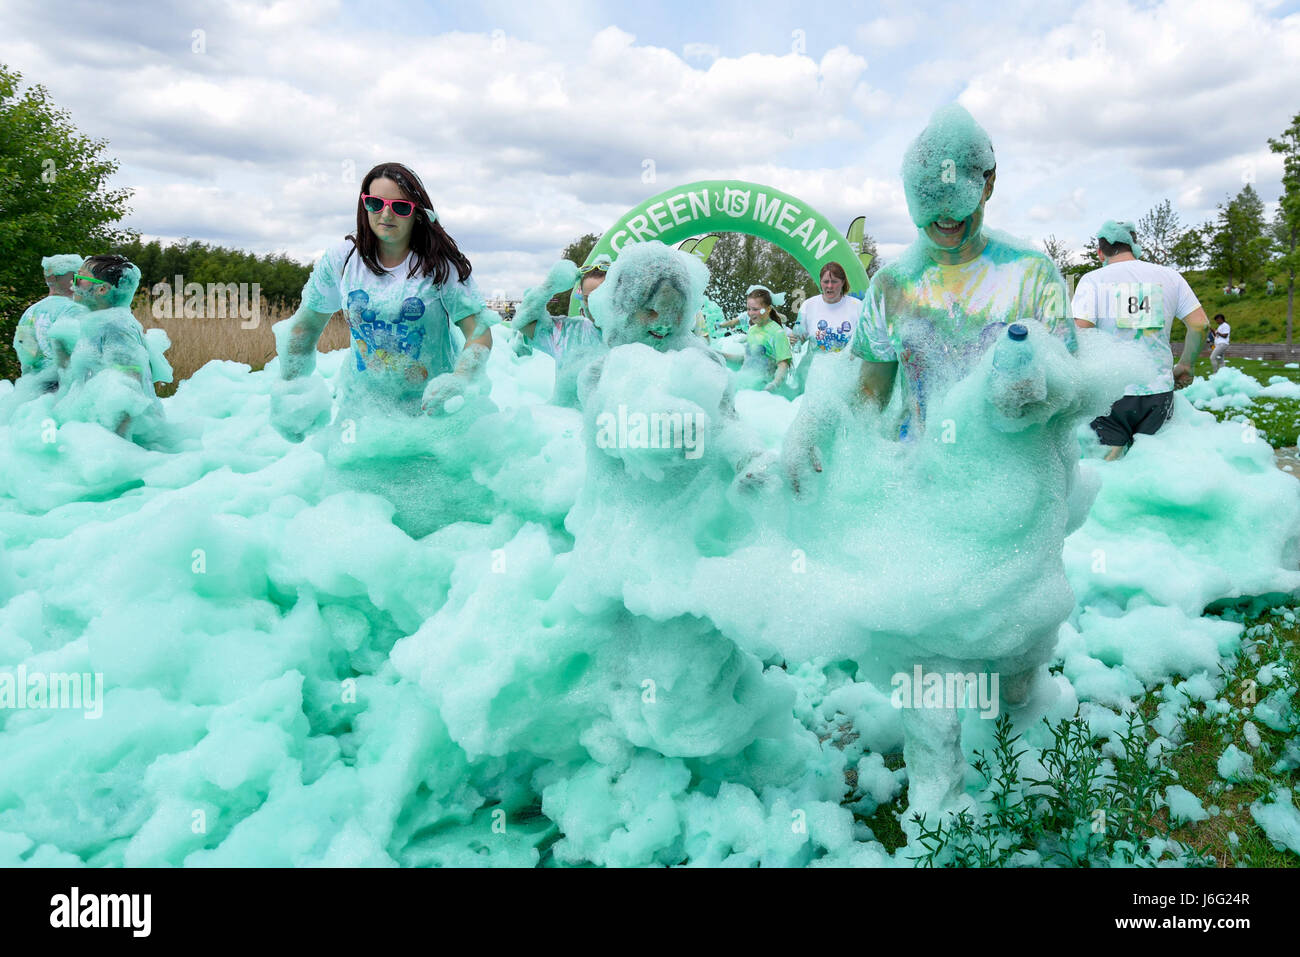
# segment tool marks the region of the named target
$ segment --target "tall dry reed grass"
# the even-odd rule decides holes
[[[260,370],[276,355],[276,347],[271,325],[292,315],[297,307],[262,305],[258,324],[252,328],[243,328],[245,321],[238,318],[182,318],[158,319],[152,315],[149,304],[145,301],[134,305],[133,314],[145,329],[160,328],[166,331],[172,343],[166,355],[173,368],[175,380],[170,384],[157,384],[158,395],[171,395],[180,383],[212,359],[226,359],[248,364],[254,370]],[[321,351],[332,351],[350,346],[349,327],[342,311],[332,315],[316,347]]]

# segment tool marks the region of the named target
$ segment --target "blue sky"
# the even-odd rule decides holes
[[[190,237],[310,260],[349,229],[359,177],[375,162],[397,158],[421,172],[447,227],[470,256],[484,288],[515,294],[538,280],[566,243],[586,231],[603,232],[622,211],[664,188],[705,178],[741,178],[769,184],[799,196],[842,227],[861,214],[886,257],[913,239],[898,174],[903,149],[936,106],[957,99],[990,131],[998,158],[998,184],[987,222],[1037,242],[1050,233],[1079,246],[1105,218],[1136,218],[1167,196],[1185,222],[1200,223],[1249,180],[1270,203],[1278,198],[1280,166],[1265,145],[1300,109],[1300,1],[1014,3],[1000,5],[860,3],[393,3],[380,7],[329,0],[152,4],[0,0],[0,60],[43,85],[85,133],[106,139],[122,166],[115,183],[135,189],[129,224],[151,238]],[[654,182],[642,179],[646,159],[655,162]]]

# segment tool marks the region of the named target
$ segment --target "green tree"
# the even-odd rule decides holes
[[[569,260],[579,265],[583,264],[601,238],[598,234],[588,233],[569,243],[562,251],[560,258]],[[548,311],[556,315],[567,315],[570,309],[571,291],[565,291],[552,299],[548,306]]]
[[[860,247],[860,252],[870,254],[872,258],[866,269],[869,278],[873,277],[883,264],[878,254],[877,246],[873,237],[868,233],[864,232]]]
[[[1282,155],[1284,164],[1283,189],[1273,227],[1274,236],[1280,256],[1276,263],[1287,278],[1286,342],[1288,346],[1292,344],[1296,272],[1300,264],[1300,162],[1300,113],[1296,113],[1289,126],[1278,139],[1269,139],[1270,150]]]
[[[1178,215],[1172,208],[1170,201],[1166,198],[1141,218],[1137,224],[1138,238],[1143,248],[1145,260],[1162,265],[1168,265],[1173,261],[1172,250],[1181,237],[1182,231]]]
[[[103,155],[108,141],[88,139],[75,129],[67,112],[56,108],[40,84],[20,91],[21,74],[0,63],[0,220],[5,226],[0,232],[0,375],[11,378],[20,372],[10,347],[15,324],[25,307],[47,295],[39,262],[43,255],[71,252],[88,255],[104,251],[128,238],[115,226],[128,211],[129,189],[108,189],[107,180],[118,168],[117,162]]]
[[[1200,227],[1187,228],[1169,249],[1170,262],[1181,270],[1199,269],[1205,260],[1208,250],[1206,237],[1214,232],[1212,224],[1206,224]]]
[[[724,233],[719,236],[707,263],[711,275],[706,295],[718,304],[728,319],[745,310],[746,291],[753,285],[762,285],[777,293],[785,293],[785,305],[776,308],[788,320],[793,320],[803,300],[817,291],[817,282],[790,256],[779,247],[755,236],[737,233]]]
[[[1209,244],[1210,269],[1230,282],[1243,281],[1256,277],[1267,261],[1270,241],[1265,232],[1264,204],[1250,183],[1226,204],[1218,204],[1219,216]]]
[[[187,239],[173,245],[163,246],[156,239],[143,244],[137,235],[112,249],[133,261],[141,270],[140,294],[148,296],[159,282],[172,288],[176,274],[180,275],[183,283],[236,283],[257,284],[262,301],[270,305],[292,305],[296,302],[310,273],[311,266],[298,263],[281,254],[260,256],[240,250],[210,245]]]

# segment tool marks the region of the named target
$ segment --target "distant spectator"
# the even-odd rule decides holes
[[[1274,294],[1275,290],[1275,286],[1274,282],[1271,278],[1266,281],[1266,293],[1270,296]]]
[[[1212,373],[1218,371],[1224,365],[1224,356],[1230,341],[1230,326],[1223,314],[1217,314],[1214,318],[1214,346],[1210,358]]]

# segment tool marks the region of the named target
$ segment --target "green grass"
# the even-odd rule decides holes
[[[1222,421],[1227,420],[1243,421],[1249,419],[1274,449],[1295,447],[1300,439],[1300,400],[1260,398],[1247,410],[1229,408],[1213,414]],[[1226,364],[1249,375],[1266,386],[1272,376],[1281,376],[1292,381],[1300,381],[1300,368],[1287,368],[1287,361],[1264,361],[1248,358],[1231,357]],[[1211,374],[1207,352],[1203,352],[1192,368],[1195,375],[1207,377]]]
[[[1248,292],[1243,296],[1225,295],[1222,290],[1224,282],[1203,271],[1191,271],[1183,273],[1209,318],[1222,312],[1232,328],[1233,341],[1260,343],[1285,343],[1286,303],[1287,299],[1285,281],[1281,276],[1275,276],[1276,292],[1271,296],[1267,295],[1263,279],[1248,283]],[[1293,338],[1300,343],[1300,287],[1296,294]],[[1170,338],[1181,341],[1184,331],[1182,324],[1175,322]]]
[[[1288,733],[1273,731],[1261,722],[1253,720],[1262,740],[1258,750],[1250,748],[1242,731],[1247,720],[1252,720],[1253,701],[1262,700],[1282,682],[1294,683],[1300,671],[1300,623],[1287,623],[1282,617],[1267,613],[1244,621],[1249,632],[1264,624],[1272,625],[1272,633],[1246,638],[1246,650],[1227,671],[1224,696],[1238,706],[1226,715],[1207,714],[1204,704],[1194,703],[1184,716],[1185,744],[1171,761],[1171,768],[1179,775],[1179,783],[1200,798],[1206,809],[1216,805],[1221,812],[1201,822],[1185,824],[1172,830],[1172,837],[1201,853],[1211,855],[1220,866],[1300,867],[1300,857],[1288,851],[1276,849],[1251,817],[1250,804],[1265,797],[1277,786],[1297,788],[1296,771],[1276,773],[1271,770],[1287,739],[1300,729],[1293,729]],[[1230,743],[1253,756],[1257,777],[1247,782],[1230,783],[1219,779],[1216,762]],[[1290,677],[1278,678],[1270,687],[1258,686],[1251,690],[1247,684],[1266,664],[1284,664]],[[1256,664],[1248,653],[1252,645],[1260,660]],[[1239,842],[1234,845],[1227,835],[1235,832]]]
[[[1049,775],[1044,781],[1021,779],[1015,761],[1024,748],[1006,720],[1000,720],[992,753],[979,753],[974,766],[989,787],[982,797],[979,823],[967,813],[923,830],[917,866],[1018,866],[1034,861],[1065,866],[1104,866],[1129,861],[1148,866],[1159,861],[1194,866],[1300,868],[1300,855],[1275,847],[1254,820],[1249,806],[1272,796],[1279,787],[1300,788],[1297,772],[1272,770],[1290,738],[1300,736],[1300,727],[1276,732],[1253,716],[1254,705],[1280,689],[1295,705],[1300,674],[1300,617],[1288,622],[1281,608],[1250,616],[1228,607],[1219,615],[1245,625],[1242,650],[1222,671],[1223,690],[1218,697],[1234,706],[1225,713],[1193,700],[1180,713],[1181,743],[1148,766],[1145,752],[1155,733],[1149,728],[1161,698],[1156,688],[1137,702],[1121,740],[1123,753],[1108,767],[1102,763],[1101,744],[1078,717],[1051,726],[1055,742],[1040,758]],[[1211,817],[1171,827],[1167,810],[1154,797],[1175,782],[1197,796]],[[882,805],[866,822],[890,852],[906,844],[897,820],[906,804],[906,791],[892,804]],[[1231,783],[1218,777],[1217,762],[1230,743],[1253,757],[1255,777]],[[1143,850],[1147,838],[1171,839],[1156,859]],[[1250,747],[1243,729],[1250,720],[1259,732],[1259,748]],[[1257,681],[1262,668],[1272,665],[1275,676],[1268,686]],[[1104,826],[1097,826],[1098,809],[1105,809]]]

